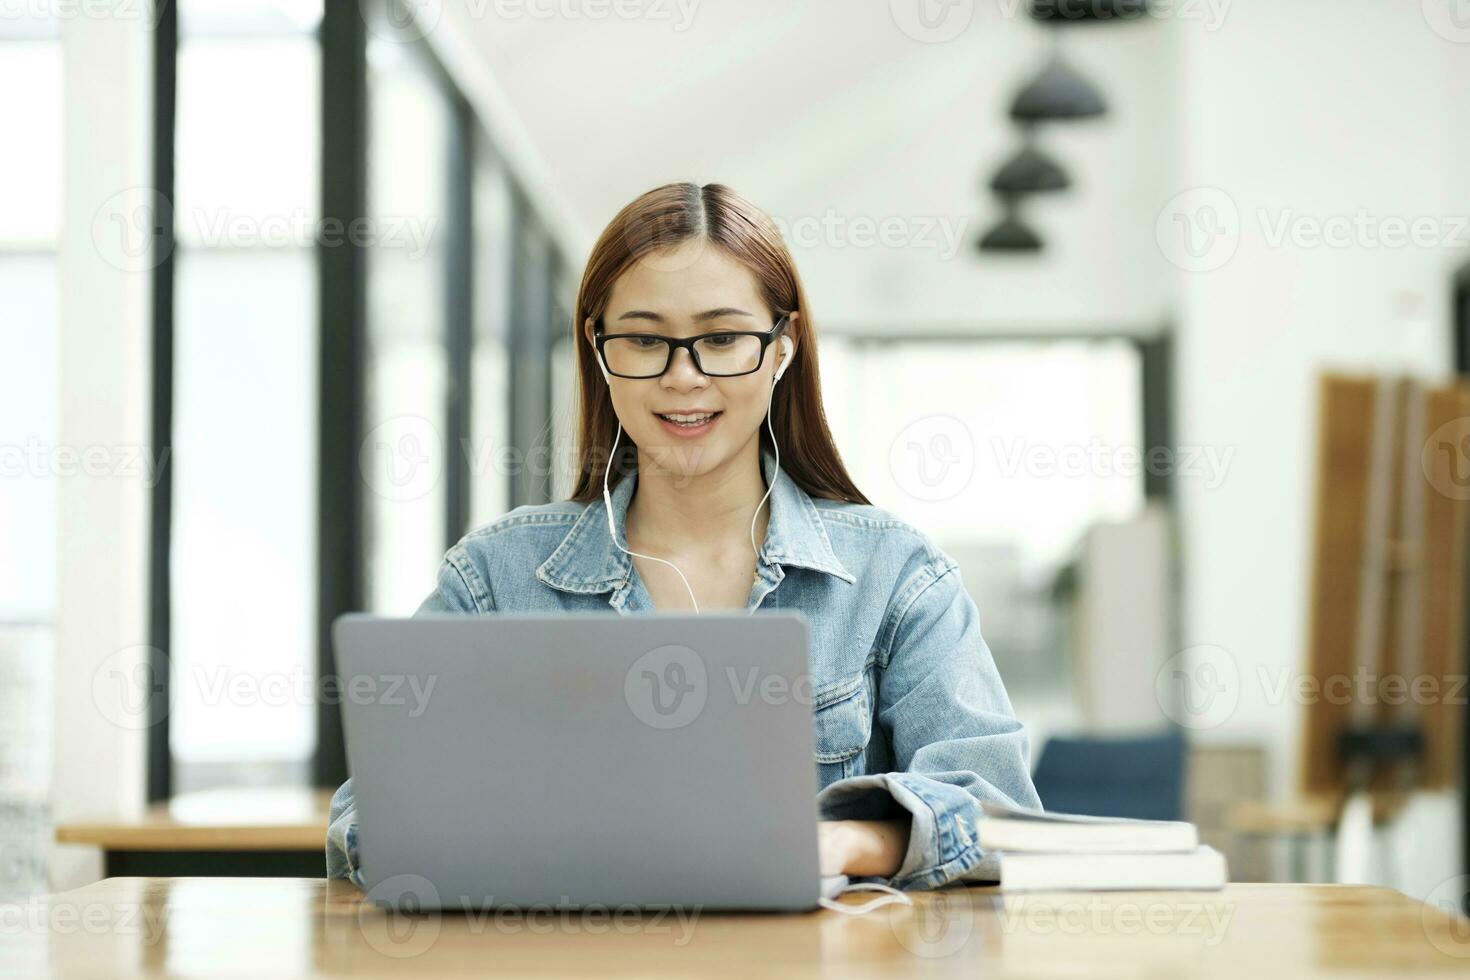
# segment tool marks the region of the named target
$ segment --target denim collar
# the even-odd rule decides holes
[[[577,593],[595,593],[627,587],[632,575],[632,560],[609,538],[605,503],[600,498],[587,506],[549,558],[536,569],[536,579],[559,590]],[[802,567],[830,574],[851,584],[856,581],[835,556],[820,514],[810,497],[783,472],[776,480],[769,499],[768,529],[761,551],[760,564]],[[626,544],[625,518],[637,478],[636,469],[611,490],[611,503],[619,540]],[[762,470],[769,487],[776,468],[772,453],[762,450]]]

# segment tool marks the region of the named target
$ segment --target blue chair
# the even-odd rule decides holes
[[[1141,737],[1090,737],[1050,738],[1044,745],[1034,773],[1034,783],[1046,810],[1089,815],[1166,820],[1182,820],[1187,741],[1177,731]]]

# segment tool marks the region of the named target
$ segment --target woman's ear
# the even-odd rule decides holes
[[[592,346],[592,357],[609,386],[611,385],[611,377],[596,349],[595,340],[595,320],[589,316],[584,322],[584,334],[588,344]]]

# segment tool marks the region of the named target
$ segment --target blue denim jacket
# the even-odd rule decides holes
[[[771,493],[767,533],[747,608],[798,610],[808,619],[819,812],[824,819],[878,819],[909,813],[912,832],[902,865],[889,883],[902,888],[925,890],[959,879],[997,880],[996,863],[977,843],[983,800],[1040,808],[1029,770],[1027,736],[1016,718],[954,561],[909,525],[877,507],[811,498],[782,473]],[[446,554],[435,590],[418,612],[585,611],[651,612],[655,608],[630,559],[610,540],[603,502],[526,505],[468,534]],[[350,778],[333,797],[326,847],[328,875],[362,882],[358,867],[355,809]],[[620,540],[637,473],[623,479],[610,495]],[[762,464],[768,486],[775,461],[765,452]]]

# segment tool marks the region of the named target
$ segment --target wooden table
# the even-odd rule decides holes
[[[1335,885],[1234,885],[1221,892],[1000,895],[993,887],[918,894],[914,908],[888,907],[859,918],[823,911],[796,915],[667,914],[611,910],[585,915],[564,910],[394,915],[362,901],[359,890],[342,880],[193,878],[179,879],[113,878],[83,888],[0,908],[0,976],[186,976],[223,973],[251,977],[431,975],[438,976],[528,975],[897,976],[919,973],[977,978],[1138,976],[1242,978],[1336,976],[1387,978],[1470,976],[1470,923],[1386,888]]]
[[[54,834],[57,843],[97,846],[103,850],[106,876],[325,876],[325,839],[331,791],[304,787],[271,789],[220,789],[180,795],[131,816],[59,823]]]

